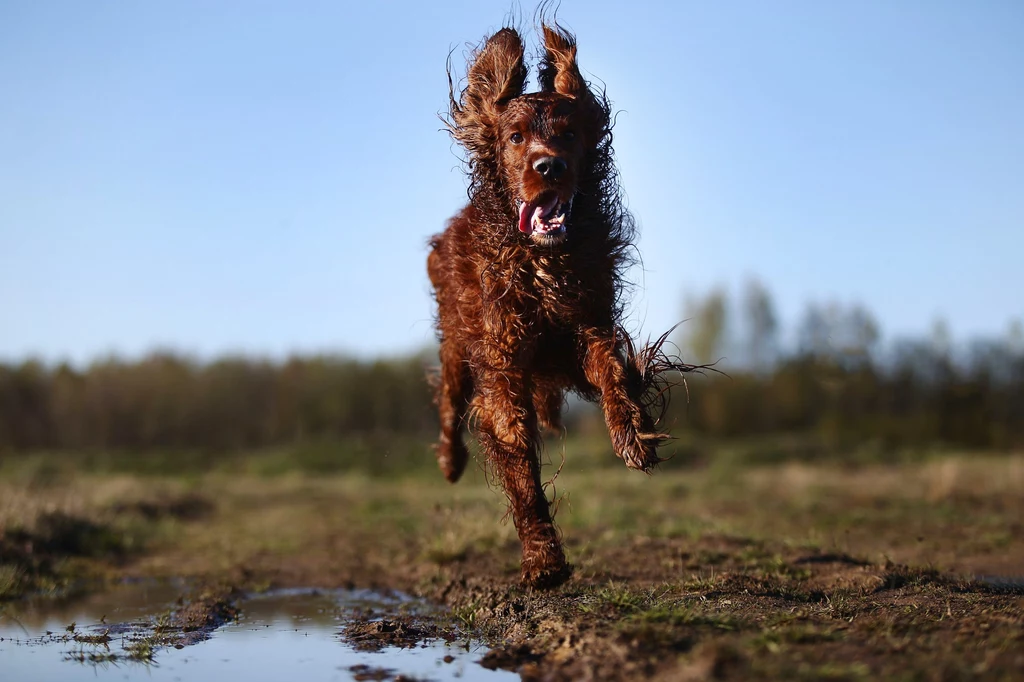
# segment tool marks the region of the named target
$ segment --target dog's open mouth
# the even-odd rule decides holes
[[[519,230],[525,234],[530,235],[536,240],[545,242],[554,241],[565,234],[566,223],[572,204],[572,199],[565,202],[560,202],[557,192],[550,190],[542,193],[531,202],[519,201]]]

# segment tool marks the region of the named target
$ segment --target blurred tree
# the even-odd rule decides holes
[[[746,283],[743,300],[743,309],[746,316],[745,324],[747,331],[749,360],[755,371],[763,372],[771,368],[775,358],[777,329],[778,324],[771,296],[766,287],[757,278],[750,278]]]
[[[797,330],[798,348],[800,354],[812,356],[823,357],[831,354],[832,344],[831,336],[832,332],[830,320],[826,310],[814,302],[808,304]]]
[[[1007,345],[1010,352],[1015,355],[1024,355],[1024,324],[1020,318],[1015,318],[1009,323],[1007,335]]]
[[[938,317],[933,321],[930,332],[929,341],[935,353],[941,357],[949,357],[952,349],[952,338],[948,323],[943,317]]]
[[[716,287],[703,299],[686,297],[685,316],[688,321],[685,328],[684,346],[692,352],[695,362],[701,364],[718,362],[725,345],[727,312],[728,305],[727,295],[722,287]]]
[[[880,336],[879,326],[873,315],[859,303],[840,313],[840,321],[843,343],[842,350],[847,361],[862,365],[870,362],[875,352]]]
[[[798,344],[801,354],[815,357],[820,360],[847,365],[862,365],[870,361],[875,351],[880,336],[878,324],[872,314],[859,304],[847,307],[835,301],[822,305],[810,302],[798,328]]]

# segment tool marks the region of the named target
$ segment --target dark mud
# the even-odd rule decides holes
[[[515,671],[525,680],[602,680],[656,678],[669,680],[831,679],[1024,680],[1024,585],[1019,579],[967,578],[933,569],[870,561],[842,553],[794,550],[741,539],[708,537],[700,539],[642,539],[606,553],[598,563],[605,570],[579,571],[571,583],[551,592],[524,590],[480,577],[493,567],[467,560],[456,570],[445,569],[423,593],[444,602],[483,633],[494,646],[482,659],[485,667]]]
[[[383,584],[415,594],[447,608],[447,618],[439,621],[356,613],[342,635],[355,648],[415,647],[425,638],[454,640],[470,631],[491,647],[479,659],[483,668],[515,672],[522,680],[874,680],[1024,680],[1024,581],[1013,577],[969,577],[931,567],[916,567],[833,551],[709,534],[701,537],[638,538],[608,547],[578,537],[568,543],[571,555],[583,559],[570,582],[550,592],[526,589],[516,584],[516,543],[464,553],[456,560],[433,564],[407,555],[393,554],[393,564],[376,564],[372,574],[358,567],[330,576],[347,584]],[[275,585],[299,568],[292,563],[285,572],[262,577]],[[370,558],[379,548],[360,545]]]

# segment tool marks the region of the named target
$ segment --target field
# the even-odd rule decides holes
[[[518,545],[501,496],[478,467],[455,487],[428,467],[406,473],[328,472],[290,468],[281,453],[259,453],[214,467],[199,467],[189,458],[166,458],[159,467],[108,459],[43,454],[5,459],[0,467],[0,610],[24,597],[43,598],[99,589],[125,577],[189,578],[197,583],[260,590],[281,586],[386,588],[424,596],[450,609],[450,628],[475,632],[493,646],[483,664],[518,671],[524,679],[756,679],[905,680],[1022,679],[1024,662],[1024,455],[942,454],[886,463],[741,465],[728,457],[710,457],[703,466],[671,461],[650,477],[618,467],[610,455],[583,457],[579,443],[568,443],[564,465],[550,489],[575,575],[567,585],[546,593],[517,587]],[[547,456],[561,462],[560,445],[551,445]]]

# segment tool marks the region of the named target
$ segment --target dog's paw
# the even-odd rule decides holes
[[[671,438],[668,434],[653,432],[639,432],[629,429],[622,439],[614,439],[616,455],[631,469],[648,472],[665,459],[658,456],[657,451],[662,442]]]
[[[465,471],[469,456],[468,451],[460,437],[451,442],[443,436],[434,449],[438,464],[445,478],[451,483],[457,482]]]
[[[534,555],[528,556],[524,555],[522,563],[521,582],[523,586],[538,589],[551,589],[564,583],[572,576],[572,565],[567,562],[559,547],[557,553],[546,555]]]

